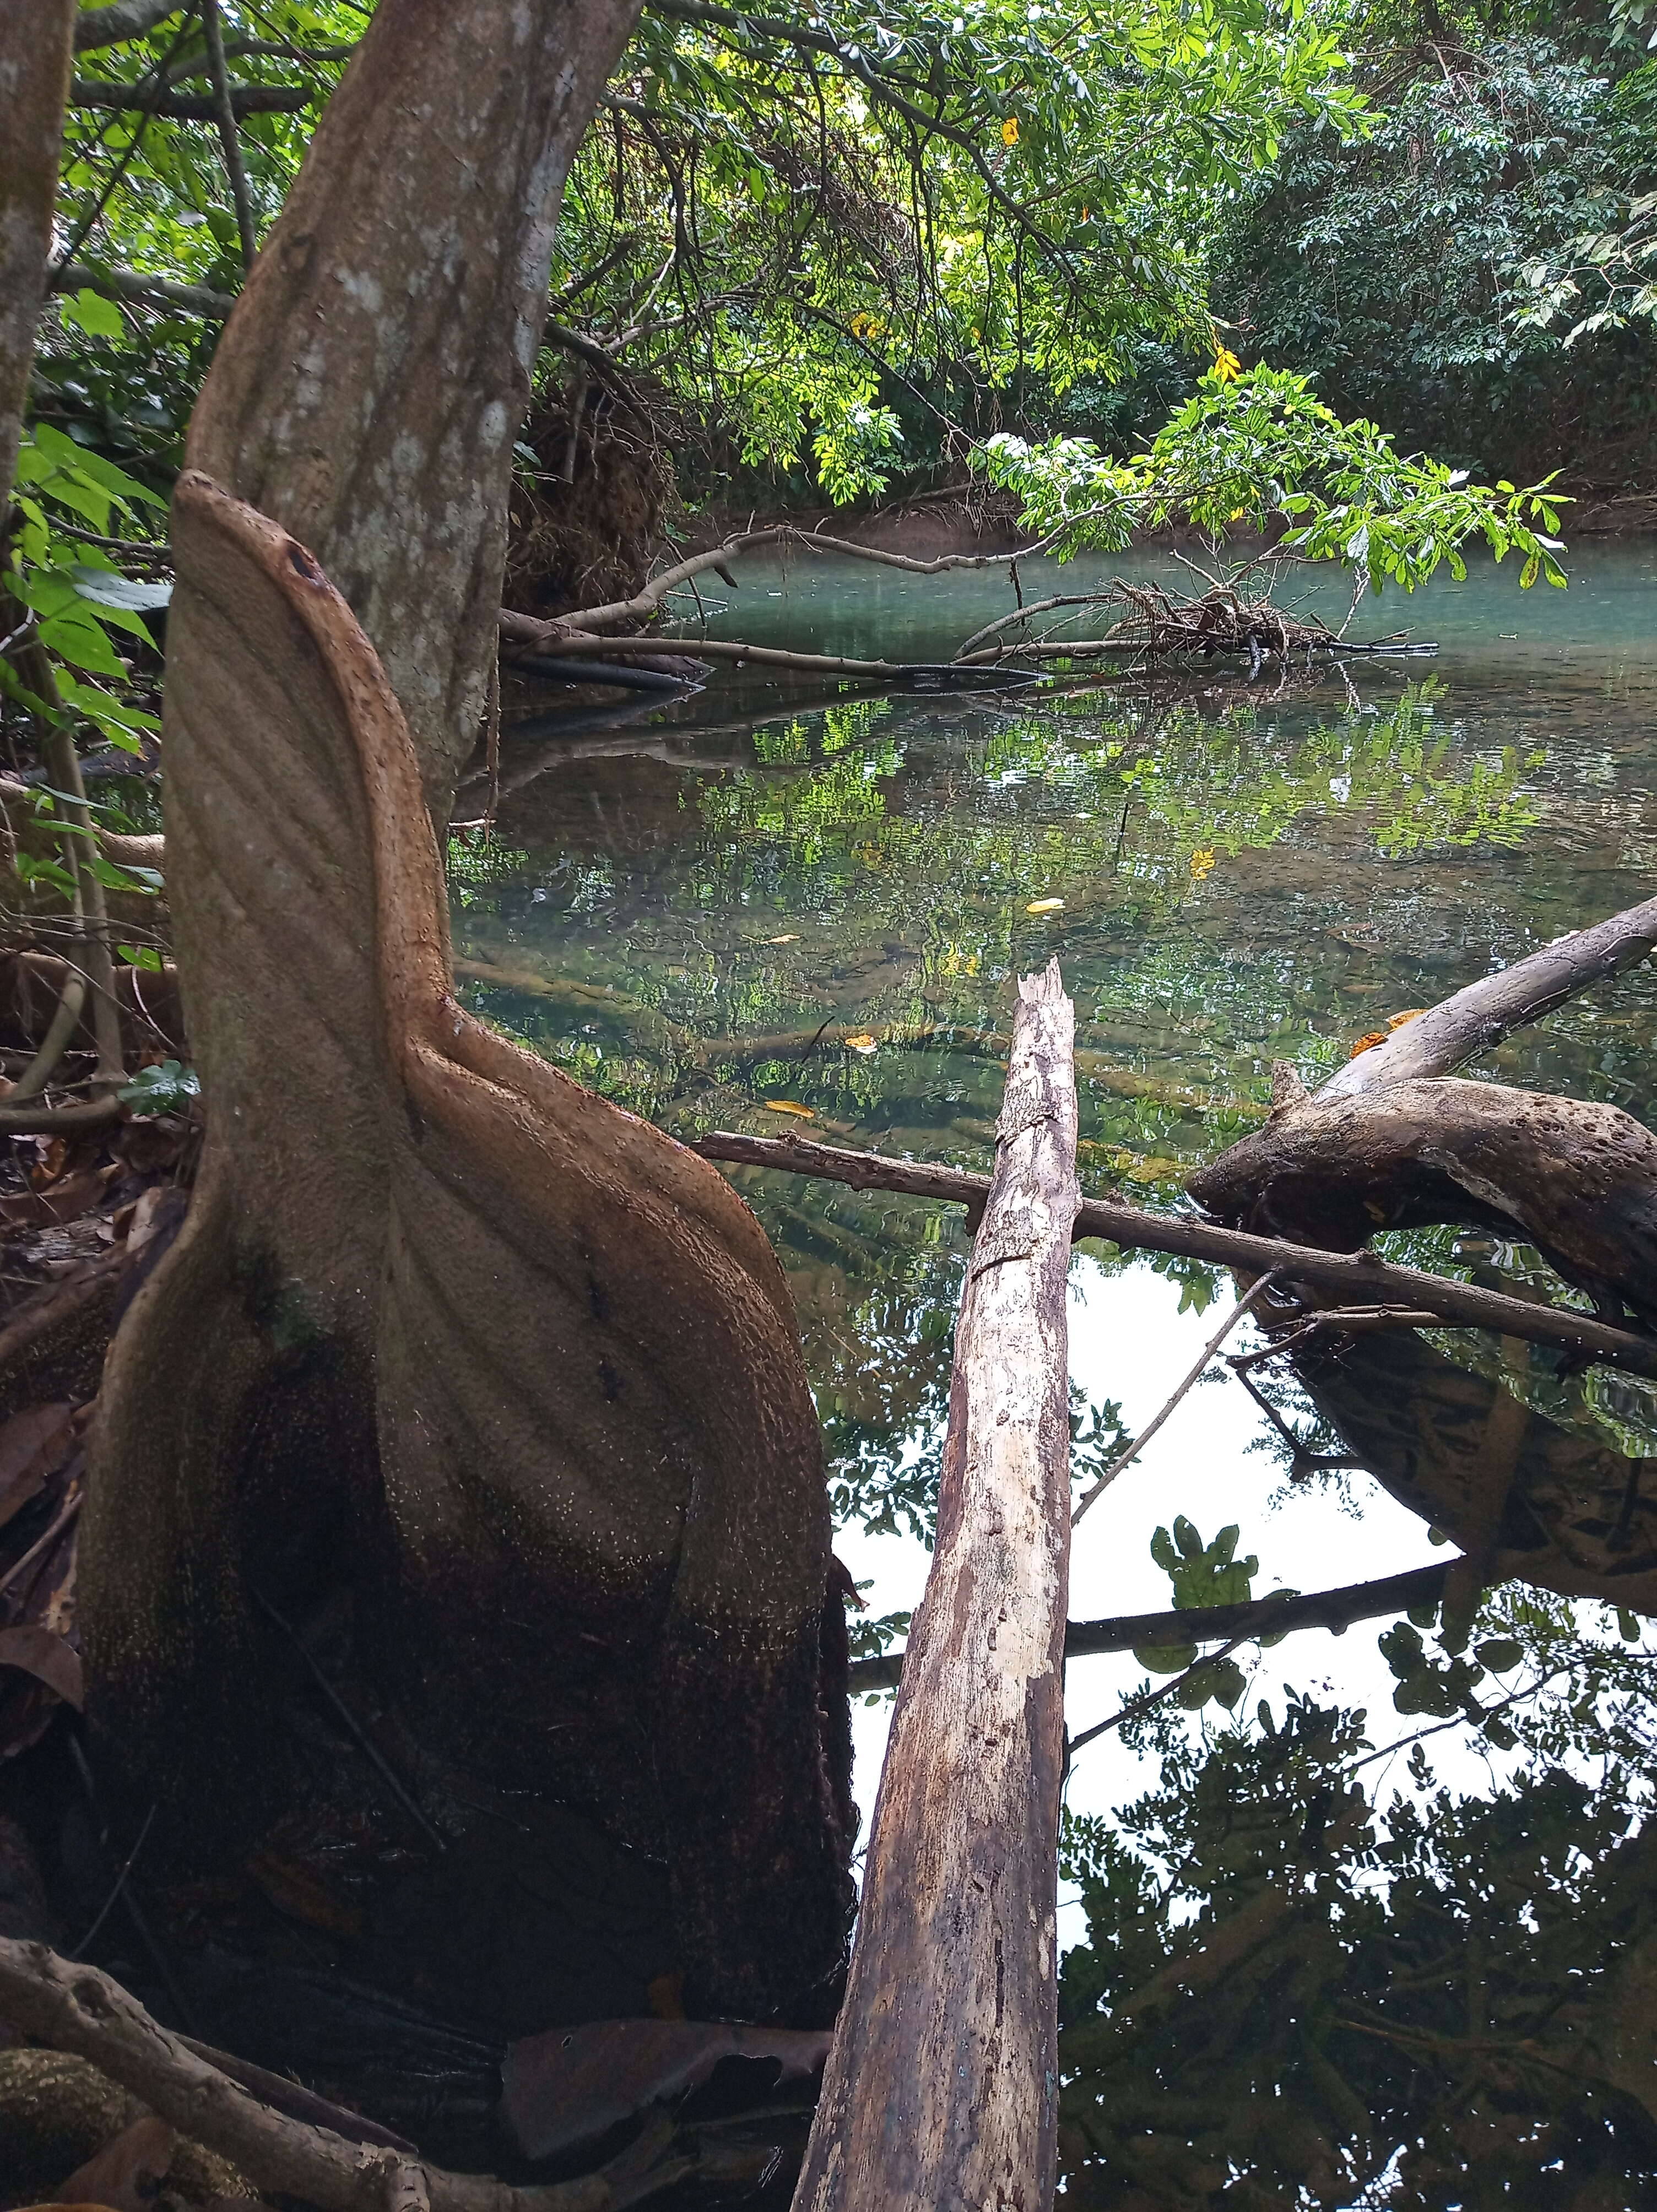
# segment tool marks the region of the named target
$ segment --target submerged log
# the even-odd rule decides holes
[[[912,1637],[876,1808],[851,1975],[795,2203],[804,2212],[871,2212],[893,2206],[1046,2206],[1056,2187],[1057,2057],[1056,1962],[1057,1840],[1062,1757],[1063,1652],[1069,1531],[1066,1277],[1077,1206],[1072,1010],[1055,963],[1020,983],[1010,1072],[991,1178],[958,1322],[934,1562]]]
[[[1619,1108],[1450,1078],[1398,1081],[1328,1098],[1322,1091],[1278,1109],[1262,1129],[1189,1178],[1186,1188],[1212,1214],[1235,1228],[1355,1252],[1377,1231],[1447,1223],[1488,1227],[1535,1244],[1563,1279],[1591,1295],[1600,1319],[1618,1327],[1628,1315],[1647,1328],[1657,1326],[1657,1137]]]

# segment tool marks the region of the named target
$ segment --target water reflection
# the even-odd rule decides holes
[[[982,1167],[992,1141],[1013,975],[1058,952],[1077,1008],[1083,1179],[1173,1200],[1181,1176],[1259,1116],[1277,1058],[1314,1081],[1366,1034],[1558,933],[1647,895],[1657,837],[1652,790],[1657,668],[1630,639],[1599,637],[1604,607],[1588,595],[1589,645],[1570,641],[1509,671],[1499,633],[1433,664],[1362,662],[1251,687],[1206,678],[1044,692],[1039,698],[911,696],[730,708],[732,691],[663,710],[653,702],[556,737],[507,738],[502,811],[492,843],[457,842],[453,856],[455,952],[470,1003],[588,1084],[674,1130],[796,1128]],[[964,1249],[959,1216],[918,1202],[750,1174],[740,1178],[790,1267],[844,1514],[901,1526],[926,1520],[930,1469],[902,1445],[936,1421]],[[1657,978],[1644,971],[1497,1050],[1488,1072],[1649,1112]],[[1203,1273],[1166,1263],[1200,1303]]]

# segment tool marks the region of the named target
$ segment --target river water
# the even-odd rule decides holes
[[[1245,672],[1235,662],[1020,692],[895,694],[721,672],[693,698],[572,715],[566,694],[521,701],[503,736],[503,799],[492,841],[462,835],[451,850],[454,946],[470,1004],[583,1080],[677,1133],[789,1130],[984,1170],[990,1160],[1014,976],[1057,955],[1076,1006],[1083,1186],[1173,1205],[1184,1175],[1259,1117],[1276,1059],[1315,1082],[1367,1035],[1561,933],[1649,896],[1657,871],[1657,548],[1642,542],[1575,551],[1569,591],[1520,590],[1514,563],[1361,608],[1355,638],[1408,630],[1438,654]],[[932,1466],[966,1248],[959,1209],[735,1170],[789,1269],[825,1433],[844,1551],[880,1612],[911,1603],[923,1574]],[[1078,1542],[1073,1615],[1167,1604],[1167,1583],[1146,1555],[1149,1528],[1184,1510],[1203,1529],[1240,1517],[1271,1581],[1315,1588],[1429,1559],[1422,1527],[1357,1477],[1274,1515],[1282,1475],[1240,1390],[1221,1383],[1200,1389]],[[830,556],[742,563],[738,592],[704,601],[709,634],[886,659],[947,660],[963,636],[1013,605],[1004,568],[924,580]],[[1106,1431],[1146,1419],[1189,1360],[1215,1285],[1203,1269],[1087,1248],[1075,1260],[1073,1374]],[[1657,969],[1601,989],[1489,1057],[1489,1075],[1653,1112]],[[1103,563],[1026,568],[1028,599],[1095,580]],[[1093,1662],[1071,1726],[1109,1708],[1125,1676]],[[1345,599],[1331,579],[1303,597],[1337,622]],[[1188,581],[1161,556],[1133,562],[1135,575]],[[1389,1689],[1344,1657],[1343,1686]]]

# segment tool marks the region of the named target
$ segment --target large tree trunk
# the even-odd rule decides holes
[[[667,1860],[691,2002],[748,2015],[793,2003],[838,1971],[850,1903],[845,1702],[822,1696],[824,1635],[844,1629],[827,1596],[829,1525],[819,1437],[783,1275],[757,1224],[714,1169],[469,1019],[452,1000],[438,824],[473,736],[497,599],[510,456],[545,301],[551,224],[564,169],[631,21],[635,0],[385,0],[237,309],[200,401],[176,502],[167,720],[168,868],[182,994],[208,1104],[209,1142],[180,1240],[133,1304],[110,1357],[94,1443],[82,1576],[92,1716],[108,1756],[199,1850],[223,1849],[270,1819],[290,1783],[272,1748],[268,1635],[248,1591],[298,1607],[344,1581],[355,1595],[358,1647],[438,1765],[592,1809],[621,1838]]]
[[[799,2212],[885,2212],[888,2207],[1044,2209],[1054,2194],[1057,2153],[1057,1850],[1063,1746],[1063,1658],[1069,1535],[1067,1267],[1078,1204],[1072,1012],[1056,963],[1020,984],[1007,1094],[997,1127],[996,1158],[957,1325],[934,1560],[908,1649],[875,1814],[851,1975],[795,2203]]]
[[[76,0],[15,0],[0,15],[0,521],[9,507],[51,247],[63,124],[70,74]]]

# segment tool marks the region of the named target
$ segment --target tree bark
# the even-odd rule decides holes
[[[0,12],[0,523],[9,509],[40,308],[45,297],[62,137],[76,15],[76,0],[20,0]]]
[[[523,419],[546,310],[552,237],[565,174],[638,11],[638,0],[395,0],[378,9],[323,116],[301,173],[228,323],[189,428],[186,462],[280,524],[308,549],[353,609],[403,705],[434,820],[444,825],[459,770],[475,745],[499,611],[513,442]]]
[[[934,1561],[907,1658],[876,1808],[852,1970],[795,2204],[803,2212],[882,2212],[899,2204],[953,2212],[994,2205],[1040,2212],[1055,2191],[1057,2087],[1055,1928],[1063,1634],[1069,1550],[1067,1270],[1078,1191],[1072,1010],[1054,963],[1021,983],[996,1160],[958,1322]]]
[[[633,16],[635,0],[383,0],[231,319],[198,406],[174,507],[167,721],[168,880],[184,1011],[207,1103],[208,1139],[188,1221],[122,1323],[101,1395],[81,1574],[93,1722],[104,1758],[144,1802],[163,1798],[155,1844],[206,1857],[242,1847],[283,1805],[289,1785],[273,1723],[280,1668],[248,1583],[291,1616],[346,1584],[362,1655],[440,1768],[582,1807],[668,1866],[690,2004],[742,2017],[832,1997],[850,1911],[849,1738],[821,1445],[783,1275],[753,1218],[713,1168],[467,1018],[453,1000],[438,824],[475,732],[495,627],[512,449],[544,311],[552,221],[565,167]]]

